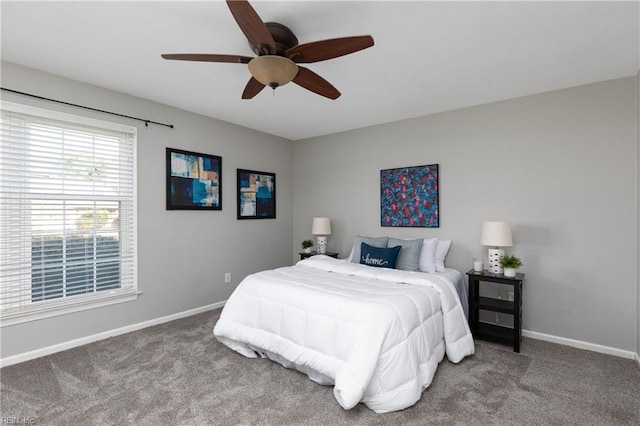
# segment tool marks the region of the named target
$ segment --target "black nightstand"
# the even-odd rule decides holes
[[[302,260],[308,258],[317,254],[319,254],[315,251],[313,251],[309,253],[301,252],[299,253],[301,261]],[[328,252],[324,253],[324,254],[331,257],[336,258],[338,257],[339,253],[331,252]]]
[[[517,273],[515,278],[506,277],[502,274],[496,274],[486,271],[480,274],[471,270],[466,273],[469,280],[469,325],[472,333],[476,338],[512,345],[515,352],[520,352],[522,321],[522,287],[525,273]],[[479,292],[480,282],[488,282],[509,285],[513,286],[514,301],[502,300],[486,297],[480,297]],[[505,313],[513,316],[513,329],[492,324],[483,323],[479,322],[479,310]]]

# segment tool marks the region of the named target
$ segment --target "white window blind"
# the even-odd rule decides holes
[[[135,212],[135,128],[5,103],[2,107],[0,129],[0,317],[5,319],[77,306],[86,310],[82,305],[136,293]]]

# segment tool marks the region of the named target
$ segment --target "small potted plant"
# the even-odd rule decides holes
[[[504,277],[516,277],[516,270],[522,266],[522,262],[520,258],[512,255],[504,255],[500,261],[500,265],[504,268]]]
[[[311,247],[313,246],[313,242],[311,239],[307,239],[302,241],[301,246],[303,250],[306,253],[310,253],[311,251]]]

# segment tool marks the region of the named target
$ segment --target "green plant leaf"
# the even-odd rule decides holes
[[[500,265],[504,268],[510,268],[517,269],[522,266],[523,263],[522,263],[521,259],[513,255],[506,255],[501,258]]]

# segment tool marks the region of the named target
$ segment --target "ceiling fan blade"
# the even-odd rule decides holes
[[[252,46],[262,52],[262,54],[276,54],[276,49],[275,42],[271,34],[260,17],[247,0],[227,0],[226,2],[238,25]]]
[[[253,58],[244,56],[235,55],[213,54],[161,54],[162,58],[169,60],[197,61],[208,62],[236,63],[240,63],[247,64]]]
[[[299,70],[297,75],[293,80],[293,82],[310,91],[333,100],[337,99],[341,94],[337,89],[324,79],[312,71],[302,67],[298,67]]]
[[[364,36],[357,36],[323,40],[294,46],[286,51],[285,55],[296,63],[312,63],[347,55],[365,49],[374,45],[374,39],[369,35]]]
[[[253,77],[251,77],[244,90],[242,95],[242,99],[251,99],[257,95],[265,86]]]

